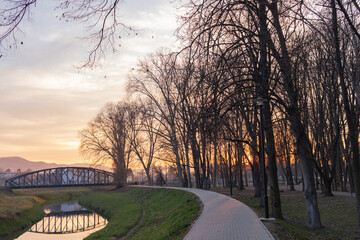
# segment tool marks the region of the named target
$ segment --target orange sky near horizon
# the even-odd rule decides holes
[[[39,1],[32,11],[32,21],[24,22],[21,27],[24,33],[17,36],[25,43],[14,50],[9,51],[0,58],[0,157],[18,156],[31,161],[42,161],[50,163],[66,164],[75,163],[90,163],[90,160],[83,159],[78,151],[79,139],[77,135],[107,102],[121,100],[125,95],[126,75],[131,68],[135,67],[139,58],[151,53],[162,47],[173,49],[178,45],[173,33],[177,26],[175,13],[176,11],[169,1],[159,0],[150,1],[144,0],[121,2],[121,18],[125,24],[143,30],[136,36],[130,36],[122,40],[121,47],[118,53],[107,55],[100,67],[94,70],[85,69],[80,71],[74,67],[86,59],[90,44],[78,38],[84,33],[83,25],[75,23],[67,23],[59,21],[55,17],[57,13],[53,11],[56,1]]]

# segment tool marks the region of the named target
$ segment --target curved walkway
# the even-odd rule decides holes
[[[246,205],[239,201],[224,195],[215,192],[198,189],[180,188],[173,188],[176,189],[183,190],[191,192],[197,195],[203,203],[204,207],[202,212],[184,239],[189,240],[232,240],[239,239],[243,240],[248,239],[257,239],[262,240],[269,239],[273,240],[273,237],[254,212]]]

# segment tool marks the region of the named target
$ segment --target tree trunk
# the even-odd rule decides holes
[[[187,172],[185,166],[184,165],[182,166],[183,170],[182,168],[183,174],[183,179],[184,183],[183,181],[183,187],[187,187],[189,183],[188,184]]]
[[[265,128],[266,144],[267,148],[268,163],[270,183],[270,200],[273,216],[276,218],[283,219],[281,204],[280,193],[279,189],[277,172],[276,159],[275,143],[274,138],[271,117],[270,104],[268,102],[264,104],[264,114]]]
[[[270,200],[272,212],[275,218],[283,219],[281,207],[281,203],[277,172],[275,143],[274,139],[272,119],[272,114],[270,108],[270,104],[267,100],[262,107],[264,108],[264,126],[266,141],[266,150],[268,158],[268,170],[270,181]],[[268,93],[270,90],[268,86],[268,70],[267,55],[268,55],[266,35],[267,24],[266,22],[267,18],[266,13],[266,0],[261,0],[259,8],[260,34],[259,33],[260,57],[259,67],[260,73],[260,85],[259,85],[261,97],[269,100]]]
[[[295,184],[297,185],[299,183],[298,176],[298,156],[296,153],[294,156],[294,163],[295,179]]]
[[[248,181],[247,170],[246,165],[243,169],[245,178],[245,187],[248,187]]]
[[[347,188],[347,184],[348,176],[347,172],[348,174],[347,165],[345,165],[344,170],[344,190],[342,191],[347,192],[348,191]]]
[[[319,190],[319,175],[317,171],[315,171],[315,179],[316,189]]]
[[[323,178],[324,184],[323,190],[324,192],[324,196],[330,197],[331,196],[335,196],[332,193],[332,185],[330,180],[326,178]]]
[[[255,191],[254,196],[255,197],[261,197],[261,187],[260,172],[260,168],[258,162],[254,159],[256,158],[254,154],[253,157],[254,160],[253,165],[253,183]]]
[[[196,133],[193,129],[191,132],[191,140],[190,138],[191,143],[191,147],[193,159],[194,168],[195,176],[195,180],[196,188],[200,189],[201,188],[200,177],[200,166],[199,162],[200,154],[197,146],[196,137]]]
[[[348,164],[347,168],[348,176],[349,174],[349,179],[350,191],[351,193],[355,192],[354,181],[353,177],[353,173],[352,169],[351,164]]]
[[[285,120],[284,129],[285,133],[284,134],[284,142],[286,155],[285,160],[286,169],[285,167],[288,184],[290,185],[290,191],[295,191],[294,183],[293,178],[291,167],[291,162],[290,155],[289,144],[287,140],[287,134],[288,126],[287,128],[287,123]],[[296,158],[294,157],[295,162],[295,166],[296,166]],[[297,170],[297,167],[295,167],[295,171]]]
[[[225,181],[223,171],[221,171],[222,185],[224,189],[225,187]]]
[[[339,76],[342,93],[344,107],[347,121],[348,125],[351,145],[352,153],[352,162],[354,182],[356,197],[357,212],[358,222],[358,226],[360,226],[360,167],[359,146],[359,142],[358,138],[359,136],[357,122],[357,118],[356,114],[351,110],[349,100],[347,89],[345,82],[344,72],[343,67],[341,62],[340,43],[338,29],[337,15],[337,11],[336,7],[335,0],[331,0],[332,16],[333,26],[334,42],[336,54],[336,63],[337,69]]]
[[[308,214],[308,227],[312,229],[317,229],[322,227],[319,210],[318,211],[317,196],[314,181],[314,167],[312,162],[313,158],[312,153],[310,148],[305,146],[311,146],[306,137],[304,132],[301,134],[298,133],[297,140],[297,147],[299,151],[299,155],[301,162],[303,177],[304,191],[307,208]]]
[[[286,162],[286,170],[289,186],[290,184],[290,191],[295,191],[294,183],[291,169],[290,159],[290,155],[288,154],[287,154],[285,162]]]
[[[174,130],[172,126],[172,145],[176,160],[177,171],[178,179],[178,185],[181,187],[185,187],[183,177],[183,172],[181,164],[181,162],[179,154],[178,144],[176,136],[175,129]]]
[[[152,180],[151,182],[150,168],[145,168],[145,172],[148,180],[148,185],[153,185]]]
[[[123,162],[118,162],[117,164],[116,162],[115,175],[115,182],[117,186],[117,187],[121,187],[125,186],[127,182],[126,181],[127,176],[126,174],[125,163]]]
[[[191,174],[190,169],[189,150],[188,141],[186,141],[185,146],[185,151],[186,163],[187,167],[186,165],[187,172],[186,170],[187,173],[188,183],[187,187],[190,188],[192,188]]]
[[[268,31],[266,37],[273,53],[278,63],[283,74],[284,82],[284,89],[289,100],[289,104],[286,109],[289,120],[296,139],[296,144],[302,168],[305,191],[305,197],[308,215],[308,227],[312,229],[317,229],[322,227],[317,201],[317,198],[314,181],[314,157],[313,157],[311,144],[306,134],[305,128],[301,121],[300,109],[298,107],[298,101],[297,90],[294,84],[295,80],[292,71],[291,59],[287,47],[285,38],[281,26],[277,6],[278,2],[276,1],[268,5],[273,17],[272,23],[276,31],[280,47],[281,56],[276,48],[269,32]]]
[[[215,134],[214,139],[214,163],[213,172],[213,176],[212,180],[213,180],[212,184],[215,189],[217,184],[216,178],[217,172],[217,134]]]
[[[243,165],[242,158],[243,160],[242,153],[242,147],[238,145],[242,143],[235,144],[239,147],[237,147],[237,155],[238,177],[238,188],[240,191],[244,190],[244,185],[242,171],[243,173]]]

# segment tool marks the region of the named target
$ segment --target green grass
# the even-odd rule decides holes
[[[45,215],[42,208],[45,204],[49,204],[66,201],[77,198],[94,190],[90,188],[79,187],[81,188],[52,188],[15,190],[11,191],[4,188],[0,188],[0,239],[12,239],[29,228],[33,224]]]
[[[200,213],[201,206],[201,202],[195,195],[183,191],[167,189],[143,188],[134,187],[123,193],[119,193],[115,192],[103,194],[91,194],[80,199],[81,204],[94,210],[102,215],[109,220],[108,225],[103,229],[89,236],[87,239],[109,239],[123,237],[132,227],[137,226],[134,232],[129,235],[127,239],[183,239],[192,224]],[[143,208],[145,213],[144,218],[141,223],[137,225],[142,216]]]
[[[307,222],[308,222],[305,202],[303,192],[299,191],[292,191],[284,190],[281,194],[281,200],[284,220],[277,219],[276,221],[272,223],[266,222],[265,224],[277,240],[278,239],[290,240],[305,239],[313,240],[334,239],[360,239],[360,230],[357,225],[356,204],[355,199],[353,198],[341,196],[329,197],[324,197],[320,194],[318,194],[318,202],[321,219],[324,228],[317,230],[311,230],[307,228]],[[241,201],[253,209],[256,214],[260,217],[263,217],[264,213],[264,209],[259,207],[260,199],[253,197],[254,193],[253,190],[245,190],[241,192],[235,189],[233,192],[235,198]],[[228,195],[230,191],[227,189],[216,189],[213,190]]]
[[[81,205],[96,212],[107,219],[109,222],[106,227],[94,233],[85,239],[108,239],[112,237],[125,236],[128,231],[139,221],[142,215],[142,209],[141,205],[124,194],[118,193],[109,193],[97,194],[95,193],[81,198],[79,202]]]
[[[183,239],[190,228],[191,224],[196,220],[200,213],[201,207],[201,201],[193,194],[179,190],[161,189],[142,189],[134,188],[131,194],[138,199],[140,203],[144,206],[146,213],[143,223],[139,227],[128,239]]]

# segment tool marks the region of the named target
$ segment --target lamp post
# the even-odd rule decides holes
[[[230,172],[229,170],[230,186],[230,195],[232,198],[233,193],[232,195],[232,170],[231,155],[231,151],[230,147],[231,147],[230,141],[228,141],[228,152],[229,164],[229,168]]]
[[[264,104],[267,100],[259,96],[256,100],[257,105],[259,106],[260,112],[260,152],[262,171],[263,184],[264,210],[264,218],[267,219],[269,218],[268,199],[267,192],[267,183],[266,176],[264,148],[265,141],[264,136],[263,117],[263,108]]]

